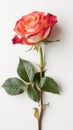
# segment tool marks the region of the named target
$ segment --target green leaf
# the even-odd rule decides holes
[[[33,81],[36,82],[38,82],[39,84],[40,80],[40,72],[36,72],[38,73],[35,73]],[[42,77],[44,77],[45,70],[44,72],[43,70]]]
[[[2,86],[8,94],[12,95],[16,95],[20,94],[24,92],[25,84],[19,79],[15,77],[14,78],[10,78],[6,80]]]
[[[39,87],[42,88],[40,89],[47,92],[56,93],[54,94],[59,94],[59,89],[57,84],[52,78],[48,77],[45,77],[41,79]]]
[[[32,67],[32,64],[28,61],[21,59],[19,60],[19,64],[17,70],[17,71],[19,75],[24,81],[28,82],[32,82],[34,77],[34,71]]]
[[[40,98],[40,93],[35,84],[31,84],[33,85],[29,85],[27,89],[28,94],[30,98],[36,102],[39,102]]]

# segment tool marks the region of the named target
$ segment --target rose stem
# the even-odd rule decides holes
[[[42,122],[43,110],[43,94],[41,89],[40,92],[40,113],[38,123],[38,130],[42,130]],[[41,46],[39,51],[40,55],[40,79],[43,77],[43,73],[42,75],[43,71],[43,55],[42,48]]]

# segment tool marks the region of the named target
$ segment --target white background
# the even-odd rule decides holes
[[[29,13],[36,10],[39,11],[43,11],[47,13],[49,12],[58,16],[58,23],[54,28],[52,32],[51,39],[60,39],[60,42],[51,44],[48,46],[44,46],[45,59],[46,63],[47,63],[45,68],[47,69],[46,75],[48,75],[55,79],[58,83],[61,88],[61,92],[60,96],[48,93],[44,93],[45,102],[50,102],[50,105],[46,110],[44,114],[43,122],[43,126],[42,130],[73,130],[73,1],[71,0],[20,0],[0,0],[0,86],[2,85],[7,78],[15,76],[18,76],[16,72],[17,64],[18,66],[19,57],[29,60],[34,63],[38,63],[39,61],[39,55],[34,51],[28,52],[24,51],[27,50],[28,46],[17,45],[13,45],[11,40],[15,34],[13,30],[14,27],[16,22],[19,18],[25,14]],[[29,130],[29,129],[33,130],[37,130],[37,122],[33,115],[33,107],[37,107],[37,103],[36,103],[29,99],[29,98],[26,93],[18,96],[10,96],[5,92],[3,88],[0,87],[0,126],[0,130]]]

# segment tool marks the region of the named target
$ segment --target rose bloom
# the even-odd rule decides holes
[[[13,44],[19,43],[21,44],[34,45],[38,42],[42,41],[44,39],[49,37],[51,33],[51,31],[55,23],[56,25],[57,21],[57,17],[49,13],[46,15],[45,16],[44,12],[41,12],[35,11],[27,15],[25,15],[19,19],[16,23],[14,30],[15,31],[17,35],[16,34],[12,40]]]

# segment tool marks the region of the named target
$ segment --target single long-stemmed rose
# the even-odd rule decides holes
[[[57,94],[59,94],[59,89],[57,83],[51,78],[47,76],[45,76],[44,66],[44,62],[42,48],[42,43],[46,43],[53,42],[48,39],[51,33],[51,31],[53,27],[57,22],[57,17],[49,13],[45,15],[45,13],[44,12],[40,12],[36,11],[24,16],[17,21],[15,26],[14,31],[15,31],[17,35],[16,34],[12,40],[13,44],[15,44],[19,43],[25,45],[25,44],[33,46],[33,47],[39,51],[40,57],[40,63],[39,68],[40,66],[40,71],[38,72],[34,72],[32,65],[30,62],[22,59],[19,60],[18,69],[17,67],[17,72],[20,78],[20,79],[16,77],[7,79],[2,86],[6,91],[8,94],[13,95],[17,95],[23,93],[26,88],[28,93],[28,94],[31,99],[37,102],[40,102],[40,108],[34,108],[34,115],[37,119],[38,123],[38,130],[42,130],[41,126],[42,121],[42,117],[45,106],[47,106],[47,104],[43,103],[43,92],[49,92]]]

